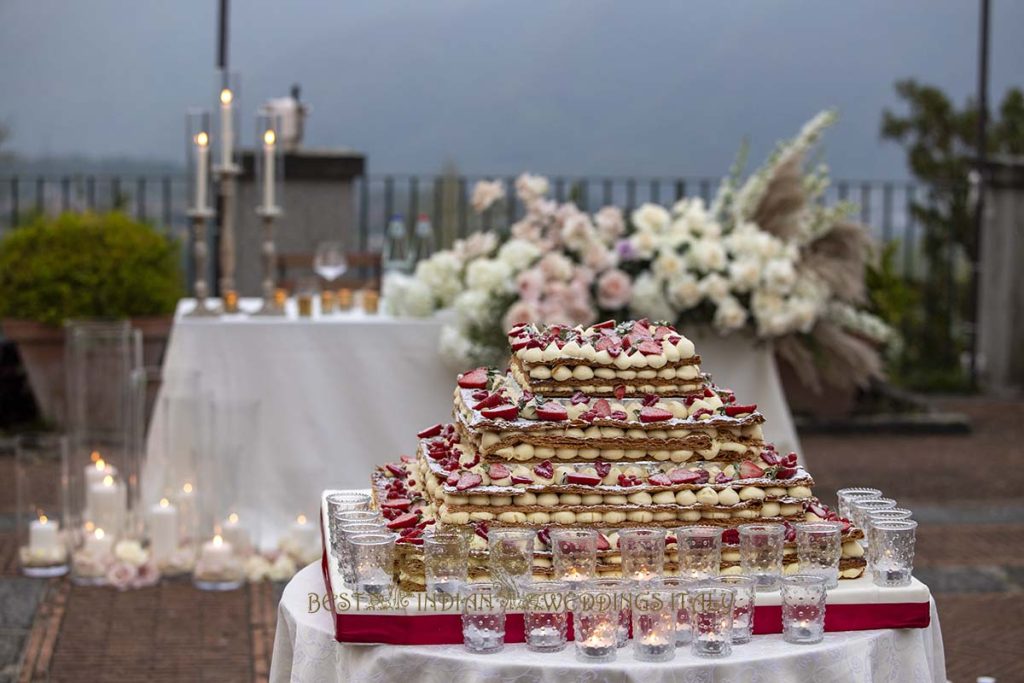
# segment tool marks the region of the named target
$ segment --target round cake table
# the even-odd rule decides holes
[[[631,644],[619,650],[617,661],[594,666],[575,661],[572,643],[560,653],[544,654],[530,652],[524,644],[510,644],[494,655],[471,655],[460,645],[412,646],[340,644],[334,640],[331,612],[319,603],[325,591],[319,561],[302,569],[286,587],[280,603],[270,677],[271,683],[318,681],[355,681],[456,683],[466,681],[524,683],[544,682],[559,683],[574,681],[658,683],[662,681],[705,681],[747,683],[786,681],[875,682],[946,682],[942,642],[934,601],[931,608],[931,626],[926,629],[884,630],[829,633],[820,644],[796,646],[784,643],[780,635],[755,636],[751,643],[735,647],[731,656],[717,661],[693,657],[687,648],[679,648],[673,661],[655,664],[634,661]]]

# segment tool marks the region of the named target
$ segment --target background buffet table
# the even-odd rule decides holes
[[[753,681],[903,682],[908,681],[942,683],[946,681],[941,633],[933,601],[931,605],[931,623],[928,628],[827,633],[823,642],[813,645],[791,645],[783,642],[781,635],[756,635],[749,644],[735,646],[731,656],[717,661],[694,657],[687,648],[678,648],[675,660],[664,663],[643,663],[632,660],[631,643],[619,650],[616,662],[595,665],[576,662],[572,643],[560,653],[531,653],[524,644],[507,644],[502,652],[491,655],[470,655],[461,645],[411,646],[341,644],[334,640],[332,613],[323,604],[325,590],[319,562],[303,568],[286,587],[280,603],[270,678],[271,683],[310,681],[409,681],[445,683],[508,681],[527,683],[591,681],[654,683],[677,681],[715,681],[719,683],[747,683]]]
[[[279,318],[235,316],[207,319],[182,317],[195,305],[193,300],[181,301],[163,364],[165,376],[197,372],[205,398],[259,398],[261,422],[257,439],[243,462],[224,464],[229,468],[245,468],[245,489],[252,495],[241,504],[247,519],[258,525],[262,543],[273,542],[299,512],[312,517],[323,488],[365,488],[372,467],[414,450],[417,430],[450,418],[457,368],[445,364],[439,353],[439,337],[444,318],[399,319],[383,314],[369,315],[359,311],[314,318],[298,318],[291,300],[287,316]],[[722,386],[734,389],[742,402],[756,402],[767,420],[765,431],[783,453],[800,448],[770,347],[755,345],[749,338],[708,336],[693,337],[703,361],[702,366]],[[165,471],[175,468],[176,453],[165,453],[164,413],[155,411],[149,439],[148,460],[143,482],[143,499],[149,503],[159,500]],[[242,300],[242,309],[255,310],[257,300]],[[203,457],[217,458],[223,455],[211,451]]]

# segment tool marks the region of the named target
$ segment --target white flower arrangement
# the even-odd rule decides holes
[[[619,208],[605,207],[590,216],[571,203],[557,204],[546,197],[550,183],[541,176],[524,174],[515,181],[516,193],[525,206],[524,216],[511,227],[502,245],[494,233],[478,233],[420,263],[411,279],[389,274],[385,286],[388,305],[398,315],[424,316],[439,308],[454,307],[456,321],[442,330],[442,354],[463,364],[500,361],[505,349],[505,329],[519,321],[586,325],[607,317],[631,317],[711,326],[723,335],[749,330],[762,339],[811,334],[819,320],[828,319],[849,332],[885,344],[892,333],[882,321],[858,308],[859,295],[845,290],[830,277],[827,258],[815,249],[852,211],[848,203],[827,207],[817,201],[829,183],[824,164],[805,174],[798,163],[835,119],[834,112],[822,112],[806,124],[795,139],[778,147],[764,166],[740,183],[740,161],[723,181],[710,207],[699,198],[683,198],[669,208],[648,202],[631,211],[628,227]],[[764,202],[778,174],[801,174],[788,186],[802,193],[772,216],[772,202]],[[497,185],[477,184],[473,203],[488,207],[500,199]],[[756,223],[767,211],[771,231]],[[866,233],[858,229],[856,238],[867,244]]]

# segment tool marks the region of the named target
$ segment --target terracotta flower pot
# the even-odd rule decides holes
[[[38,407],[44,419],[60,426],[64,422],[66,377],[65,368],[65,333],[64,328],[26,320],[4,319],[0,324],[4,336],[16,344]],[[173,321],[172,316],[156,316],[133,319],[132,326],[142,331],[144,365],[160,365]]]

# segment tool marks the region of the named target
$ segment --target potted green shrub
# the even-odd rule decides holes
[[[0,325],[5,336],[16,343],[41,413],[48,420],[59,421],[63,400],[64,374],[64,321],[84,318],[129,319],[144,334],[146,363],[158,363],[168,336],[176,303],[183,294],[178,242],[119,212],[103,213],[67,213],[55,218],[40,216],[8,233],[0,242]]]

